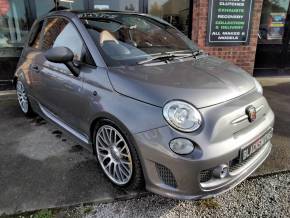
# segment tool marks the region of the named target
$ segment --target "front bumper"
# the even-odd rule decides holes
[[[201,173],[207,170],[212,169],[222,164],[228,164],[239,156],[240,149],[252,143],[273,127],[274,121],[274,115],[267,103],[265,99],[260,97],[251,102],[254,104],[263,105],[263,110],[257,117],[256,123],[251,124],[241,123],[239,128],[236,126],[232,128],[233,133],[229,130],[223,139],[212,126],[218,124],[213,124],[214,116],[210,118],[211,120],[210,125],[211,133],[206,126],[199,132],[190,134],[181,133],[168,126],[152,130],[134,135],[141,161],[145,178],[147,190],[167,197],[181,199],[199,199],[211,197],[226,191],[238,185],[260,166],[270,153],[272,146],[270,140],[261,148],[255,154],[239,167],[232,170],[226,178],[220,179],[212,178],[205,182],[201,181]],[[170,140],[180,137],[187,138],[196,143],[196,148],[192,154],[184,156],[178,155],[172,152],[169,147]],[[224,116],[228,119],[231,113],[227,113],[226,108],[236,113],[234,117],[241,112],[228,105],[222,105],[226,106]],[[237,108],[242,106],[232,102]],[[201,111],[209,115],[210,111]],[[218,119],[215,123],[220,123]],[[222,119],[223,115],[218,118]],[[214,108],[215,111],[219,108]],[[222,126],[215,126],[220,128]]]

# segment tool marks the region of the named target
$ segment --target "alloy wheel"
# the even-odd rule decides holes
[[[121,186],[127,184],[130,180],[132,176],[133,171],[133,167],[131,153],[126,141],[119,131],[113,127],[108,125],[103,125],[105,126],[100,127],[96,135],[96,146],[97,156],[100,164],[102,168],[111,181],[116,184]]]
[[[29,105],[28,99],[23,83],[21,81],[17,81],[16,90],[19,104],[21,108],[21,109],[25,114],[28,113]]]

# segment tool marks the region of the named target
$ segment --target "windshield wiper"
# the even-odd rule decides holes
[[[175,54],[171,53],[166,53],[166,54],[155,56],[151,58],[141,61],[140,60],[137,64],[141,65],[144,64],[157,60],[164,61],[172,60],[180,58],[184,58],[193,56],[193,54],[191,53],[179,53]]]
[[[191,57],[191,56],[197,59],[199,55],[200,56],[203,57],[208,55],[202,50],[180,50],[178,51],[166,52],[166,54],[169,54],[181,57],[182,58],[184,58]]]
[[[176,50],[178,51],[166,52],[166,54],[180,55],[181,56],[183,55],[188,56],[186,55],[190,56],[194,56],[195,57],[201,55],[205,55],[204,51],[202,50]]]
[[[187,58],[191,57],[196,58],[199,56],[208,56],[202,51],[204,50],[198,50],[194,51],[188,50],[182,50],[184,51],[179,51],[165,52],[165,54],[158,55],[154,56],[151,58],[141,61],[140,60],[137,64],[141,65],[144,64],[157,60],[164,61],[180,59]]]
[[[178,50],[174,51],[164,52],[167,54],[191,54],[194,52],[191,50]]]

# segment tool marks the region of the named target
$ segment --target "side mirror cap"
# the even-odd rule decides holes
[[[74,56],[73,52],[68,48],[66,47],[55,47],[46,51],[44,55],[48,61],[56,63],[64,63],[74,76],[78,77],[80,73],[79,69],[78,68],[74,66],[73,62]]]
[[[53,47],[55,48],[51,48],[44,53],[46,54],[44,54],[47,60],[56,63],[64,63],[64,64],[68,62],[72,62],[74,57],[74,55],[72,51],[69,48],[65,47]]]

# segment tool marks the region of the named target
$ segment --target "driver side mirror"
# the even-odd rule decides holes
[[[55,48],[51,48],[44,53],[46,54],[44,54],[47,60],[54,63],[61,63],[65,64],[72,73],[74,76],[78,77],[80,73],[78,68],[73,64],[74,55],[72,51],[69,48],[65,47],[53,47]]]

